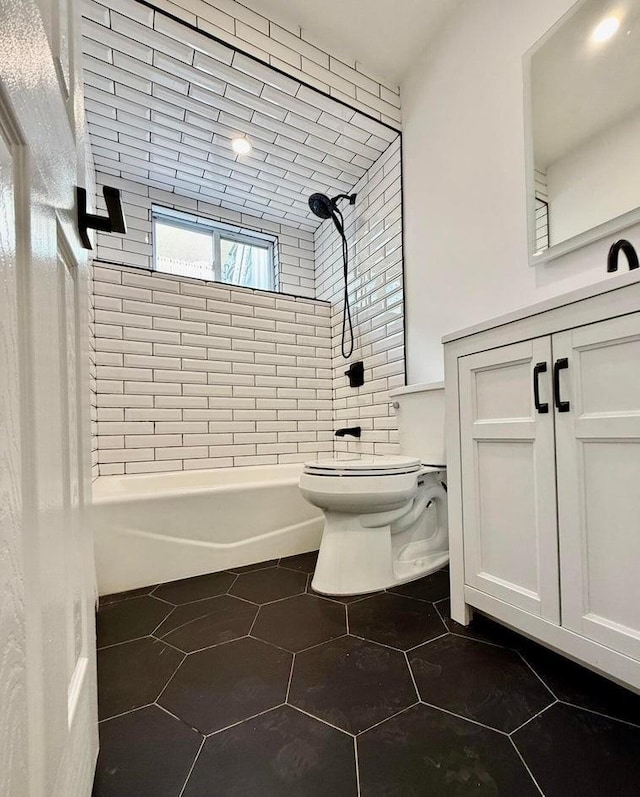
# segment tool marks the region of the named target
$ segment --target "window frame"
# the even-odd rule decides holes
[[[201,233],[209,233],[212,239],[214,261],[212,265],[213,276],[210,280],[195,276],[189,276],[184,278],[218,282],[223,285],[274,292],[278,290],[276,283],[276,251],[277,237],[259,232],[239,232],[228,227],[225,223],[199,216],[187,217],[167,209],[153,207],[151,212],[152,230],[152,271],[178,278],[186,276],[157,269],[156,226],[158,222],[166,226],[171,226],[185,230],[191,230]],[[222,267],[221,244],[222,240],[239,243],[266,250],[269,258],[269,287],[259,287],[222,281]]]

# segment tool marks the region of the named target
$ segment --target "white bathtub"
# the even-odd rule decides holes
[[[323,514],[304,500],[297,487],[302,465],[294,464],[188,471],[170,473],[99,477],[93,484],[92,520],[94,529],[98,588],[102,595],[314,550],[319,547],[323,524]]]

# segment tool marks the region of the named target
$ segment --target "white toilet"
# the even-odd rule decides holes
[[[303,497],[325,513],[325,524],[312,586],[315,591],[329,595],[350,595],[367,593],[420,578],[443,567],[449,560],[444,439],[444,384],[438,383],[396,389],[389,394],[398,409],[401,456],[363,456],[306,462],[299,484]]]

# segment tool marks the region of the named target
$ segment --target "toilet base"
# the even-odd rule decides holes
[[[358,515],[329,511],[325,511],[325,524],[315,572],[312,582],[312,589],[320,594],[339,596],[357,595],[378,591],[426,576],[444,567],[449,562],[446,494],[440,486],[439,491],[430,485],[429,494],[431,502],[412,523],[400,521],[378,526],[375,515]]]
[[[351,596],[377,592],[381,590],[407,583],[429,575],[445,567],[449,561],[449,551],[431,554],[414,563],[402,563],[397,569],[399,574],[390,581],[378,581],[379,586],[373,586],[374,582],[370,581],[355,592],[349,591],[339,591],[335,583],[329,584],[323,579],[314,577],[311,586],[314,592],[322,595],[347,597]]]

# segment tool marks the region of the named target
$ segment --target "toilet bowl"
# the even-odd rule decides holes
[[[444,389],[441,383],[396,390],[390,395],[397,405],[402,456],[350,456],[306,463],[298,485],[306,500],[323,511],[325,516],[324,530],[312,586],[315,591],[329,595],[350,595],[366,593],[404,583],[429,574],[445,566],[449,559],[445,460],[443,447],[444,429]]]

